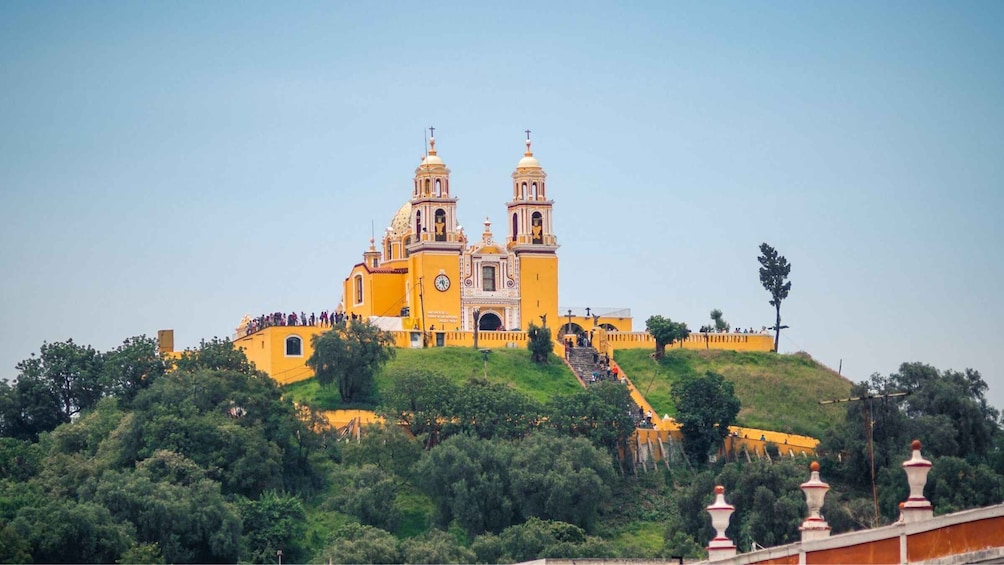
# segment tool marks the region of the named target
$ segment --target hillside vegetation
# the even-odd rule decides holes
[[[817,401],[848,396],[853,383],[803,353],[789,355],[772,353],[669,349],[661,360],[656,361],[649,350],[624,350],[616,352],[615,360],[659,414],[675,414],[675,409],[670,394],[672,384],[685,374],[702,375],[709,371],[720,374],[734,384],[736,395],[743,405],[737,420],[743,426],[821,437],[824,430],[843,418],[845,408],[836,405],[820,406]]]
[[[481,352],[470,348],[451,347],[426,349],[400,349],[376,377],[376,389],[373,396],[374,406],[381,401],[380,391],[387,389],[395,376],[419,370],[430,371],[444,376],[459,385],[463,384],[471,377],[484,377],[485,373],[491,383],[504,383],[540,402],[546,402],[556,395],[569,394],[580,389],[581,385],[561,359],[552,355],[547,365],[538,365],[532,362],[528,351],[524,349],[509,349],[491,350],[485,365]],[[284,389],[285,394],[298,403],[306,404],[315,409],[335,409],[342,408],[336,388],[323,389],[314,378],[287,385]]]

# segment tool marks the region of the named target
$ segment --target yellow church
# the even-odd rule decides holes
[[[479,238],[469,238],[458,218],[456,190],[451,184],[450,171],[436,149],[435,136],[429,139],[427,151],[414,172],[408,200],[394,214],[377,248],[375,237],[344,280],[340,315],[367,320],[392,333],[398,347],[473,346],[475,330],[482,348],[525,347],[530,323],[558,329],[553,333],[558,340],[568,334],[584,334],[599,330],[603,350],[655,347],[651,337],[646,332],[633,332],[630,310],[558,307],[558,244],[553,221],[554,201],[549,198],[548,176],[533,153],[528,130],[523,154],[511,175],[511,198],[506,204],[506,223],[502,237],[497,239],[487,218]],[[311,338],[327,329],[325,325],[298,320],[257,327],[247,315],[236,328],[235,342],[257,366],[283,384],[314,376],[305,363],[312,353]],[[769,335],[721,334],[717,335],[693,335],[679,347],[767,351],[772,345]]]
[[[528,134],[525,152],[512,174],[512,196],[507,205],[507,232],[501,240],[497,240],[486,218],[481,236],[471,242],[458,220],[457,199],[451,185],[450,171],[436,150],[435,138],[430,139],[427,154],[415,170],[410,199],[396,212],[378,250],[373,240],[361,263],[354,266],[344,282],[344,313],[374,320],[386,330],[473,331],[477,312],[479,331],[522,330],[532,323],[541,325],[547,316],[553,323],[558,315],[558,242],[553,230],[553,200],[548,198],[547,175],[532,152]]]

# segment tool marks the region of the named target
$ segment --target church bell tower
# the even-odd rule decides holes
[[[460,258],[464,246],[462,229],[456,217],[457,198],[451,196],[450,171],[437,153],[435,136],[430,136],[428,152],[415,171],[411,205],[410,232],[404,249],[408,257],[409,294],[413,318],[419,320],[423,328],[452,329],[460,325],[460,284],[459,280]]]
[[[513,174],[513,200],[507,203],[509,230],[506,247],[516,255],[519,266],[521,313],[524,329],[532,322],[541,326],[542,316],[547,315],[554,327],[558,326],[558,260],[556,252],[559,246],[553,231],[552,213],[554,201],[547,199],[546,174],[531,150],[530,130],[527,130],[526,149]]]

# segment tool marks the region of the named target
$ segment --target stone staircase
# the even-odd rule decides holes
[[[607,371],[599,362],[599,356],[595,348],[586,346],[570,348],[567,362],[575,374],[586,386],[594,384],[593,377],[594,372],[599,376],[594,382],[601,382],[606,381],[617,382],[613,376],[607,376]],[[636,425],[643,425],[644,418],[639,411],[639,407],[632,399],[631,404],[631,413]]]

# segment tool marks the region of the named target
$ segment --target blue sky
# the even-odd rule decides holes
[[[340,299],[342,280],[367,246],[372,222],[379,233],[410,194],[411,178],[422,152],[423,128],[435,125],[440,155],[450,168],[461,222],[475,235],[487,215],[501,234],[511,173],[522,154],[523,129],[533,129],[534,151],[548,173],[559,243],[561,305],[632,308],[638,330],[650,314],[663,314],[697,329],[717,307],[734,326],[770,325],[774,315],[757,277],[758,244],[768,241],[792,262],[792,292],[783,305],[782,351],[804,351],[855,380],[893,371],[905,360],[983,372],[994,405],[1004,406],[1004,315],[1001,213],[1004,209],[1004,5],[999,2],[548,3],[91,3],[3,2],[0,14],[0,376],[15,377],[14,365],[48,341],[72,339],[108,350],[127,337],[173,327],[180,347],[230,333],[244,313],[333,309]]]

